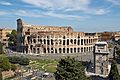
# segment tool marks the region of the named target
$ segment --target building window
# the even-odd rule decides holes
[[[86,52],[86,47],[84,47],[84,52]]]
[[[83,39],[81,39],[81,45],[83,45]]]
[[[47,41],[47,45],[50,45],[50,41],[48,39]]]
[[[63,36],[63,39],[65,39],[65,36]]]
[[[63,40],[63,45],[65,45],[65,40]]]
[[[83,52],[83,48],[81,48],[81,52]]]
[[[59,43],[60,44],[62,44],[62,40],[60,38]]]
[[[5,39],[3,39],[3,41],[8,41]]]
[[[65,48],[63,48],[63,53],[65,53]]]
[[[44,44],[46,44],[46,40],[44,38]]]
[[[37,54],[39,54],[40,53],[40,49],[38,47],[37,49]]]
[[[27,40],[29,44],[30,42],[30,37],[28,35]]]
[[[78,40],[80,38],[79,34],[78,36]]]
[[[84,39],[84,43],[86,46],[86,39]]]
[[[67,39],[67,45],[69,45],[69,39]]]
[[[57,49],[55,49],[55,53],[57,53]]]
[[[80,40],[78,40],[78,45],[80,45]]]
[[[31,38],[31,42],[32,44],[32,40]]]
[[[74,53],[76,53],[76,48],[74,48]]]
[[[73,40],[71,38],[70,42],[73,44]]]
[[[78,48],[78,54],[80,52],[80,48]]]
[[[51,41],[51,45],[54,45],[53,40],[52,38]]]
[[[54,53],[54,49],[52,47],[51,49],[51,53]]]
[[[87,53],[89,50],[87,46],[87,48]]]
[[[42,39],[39,39],[39,40],[42,45]]]
[[[48,48],[47,47],[48,53],[50,53],[50,49]]]
[[[32,50],[33,46],[34,45],[30,45],[30,49]]]
[[[30,31],[30,29],[26,30],[29,31]]]
[[[71,48],[70,47],[70,52],[73,53],[73,49]]]
[[[39,40],[39,35],[38,38]]]
[[[46,37],[49,39],[49,36]]]
[[[88,43],[88,38],[87,40],[87,45]]]
[[[33,42],[36,43],[36,39],[34,39]]]
[[[26,30],[25,35],[30,35],[30,33],[31,32],[27,31]]]
[[[91,39],[91,43],[93,43],[93,39]]]
[[[67,48],[67,53],[69,53],[69,48]]]
[[[90,38],[89,40],[89,45],[90,43]]]
[[[46,53],[46,48],[44,48],[44,53]]]
[[[74,39],[74,44],[76,44],[76,39]]]
[[[59,49],[59,53],[63,52],[62,51],[60,47]]]

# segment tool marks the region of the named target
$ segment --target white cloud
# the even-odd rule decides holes
[[[86,16],[82,16],[74,15],[65,14],[57,13],[51,11],[45,12],[40,12],[36,10],[30,10],[32,11],[26,10],[19,10],[17,11],[16,11],[11,12],[15,15],[20,16],[33,17],[38,17],[36,18],[41,17],[52,17],[64,19],[73,20],[74,19],[79,20],[83,20],[90,17]]]
[[[42,16],[34,11],[26,10],[19,10],[11,12],[15,15],[21,16],[32,17],[42,17]]]
[[[21,0],[24,2],[28,4],[30,4],[37,7],[36,10],[32,9],[32,10],[27,9],[25,10],[16,10],[10,11],[9,15],[10,14],[11,15],[13,14],[19,16],[34,17],[53,17],[65,19],[76,19],[83,20],[89,17],[87,16],[88,14],[97,15],[103,15],[108,13],[109,12],[111,11],[101,8],[96,8],[98,7],[94,8],[89,5],[92,4],[92,0]],[[45,10],[47,11],[41,11],[38,8],[47,9]],[[7,2],[6,1],[6,5],[12,5],[11,3]],[[72,12],[70,15],[69,12]],[[5,6],[5,1],[4,4]],[[2,12],[1,14],[3,14]],[[82,16],[83,15],[85,16]]]
[[[84,12],[82,13],[84,13],[96,15],[102,15],[108,13],[108,10],[103,9],[99,9],[96,7],[97,8],[92,8],[91,9],[90,4],[92,4],[92,0],[63,0],[65,1],[61,0],[21,0],[24,2],[32,5],[38,7],[49,10],[50,11],[54,11],[55,12],[59,11],[60,13],[63,12],[63,13],[72,12],[78,11],[80,13]]]
[[[0,4],[1,5],[9,6],[13,4],[12,3],[3,1],[1,1]]]
[[[98,9],[89,9],[83,13],[86,13],[94,15],[102,15],[106,14],[110,12],[111,11],[107,9],[103,9],[102,8]]]
[[[101,9],[97,10],[96,10],[95,14],[96,12],[96,15],[102,15],[107,13],[110,12],[109,10]]]
[[[45,8],[51,10],[67,10],[65,9],[70,10],[68,9],[76,10],[77,9],[82,10],[86,8],[86,6],[87,8],[90,3],[90,0],[22,0],[23,2],[36,6],[41,8]]]
[[[106,0],[109,2],[113,4],[114,5],[120,6],[120,0]]]
[[[80,16],[76,15],[71,15],[65,14],[61,14],[53,12],[48,12],[44,13],[44,15],[52,17],[60,18],[65,19],[73,19],[82,20],[86,18],[87,18],[87,16],[85,17]]]

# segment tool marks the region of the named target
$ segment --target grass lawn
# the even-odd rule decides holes
[[[49,64],[44,67],[45,68],[47,72],[55,72],[56,70],[57,65],[52,63],[53,64]]]
[[[52,60],[44,60],[40,59],[42,60],[31,60],[29,66],[35,69],[39,69],[40,70],[50,72],[52,73],[56,71],[56,67],[58,62],[55,60],[50,59]]]

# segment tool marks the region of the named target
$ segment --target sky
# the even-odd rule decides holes
[[[16,20],[19,18],[21,18],[25,23],[35,25],[40,25],[59,26],[70,26],[75,30],[73,31],[86,32],[94,32],[113,31],[120,31],[120,0],[0,0],[0,28],[7,28],[16,29],[17,25],[16,24]]]

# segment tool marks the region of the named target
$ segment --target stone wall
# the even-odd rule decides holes
[[[98,41],[98,39],[97,35],[85,35],[85,33],[83,32],[77,32],[73,31],[73,30],[70,26],[66,27],[68,26],[37,26],[33,25],[23,24],[22,20],[17,21],[22,24],[20,25],[19,23],[18,30],[19,34],[18,37],[20,37],[20,34],[23,38],[23,42],[21,44],[20,38],[18,38],[18,46],[24,46],[24,48],[23,52],[26,53],[43,54],[56,53],[60,54],[58,53],[76,53],[87,52],[91,52],[93,49],[93,44]],[[22,22],[19,22],[20,21]],[[20,30],[22,31],[19,31]]]

